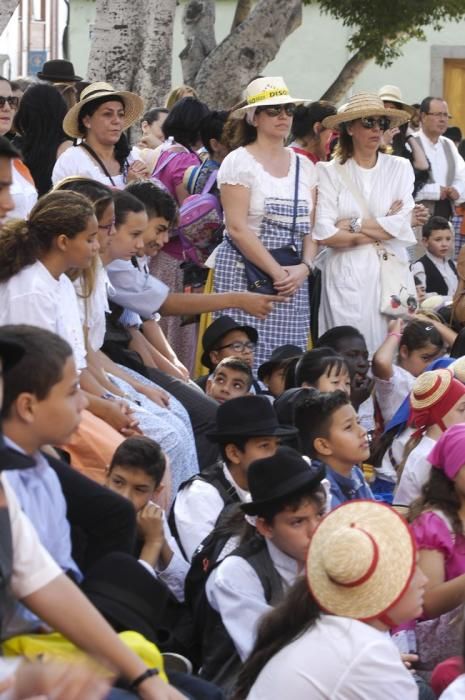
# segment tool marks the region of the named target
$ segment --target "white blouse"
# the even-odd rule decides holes
[[[72,282],[64,273],[56,280],[39,260],[38,261],[32,265],[26,267],[7,281],[0,284],[0,326],[8,324],[26,324],[40,327],[55,333],[68,341],[72,348],[77,369],[82,369],[86,367],[86,351],[76,295]]]
[[[66,177],[81,176],[87,177],[95,180],[113,188],[123,189],[125,187],[124,174],[112,175],[113,184],[101,169],[97,163],[88,153],[84,148],[76,146],[68,148],[60,155],[55,164],[52,174],[52,182],[54,185]],[[129,164],[134,160],[130,154],[127,159]]]
[[[251,190],[248,217],[248,227],[258,235],[265,208],[265,199],[288,199],[293,196],[295,179],[296,155],[291,148],[286,149],[290,154],[290,166],[288,174],[284,177],[275,177],[269,174],[264,168],[245,147],[241,147],[228,154],[221,164],[218,174],[217,181],[219,187],[224,184],[241,185]],[[316,173],[315,166],[306,158],[300,158],[299,182],[298,197],[308,202],[310,212],[312,208],[311,192],[316,185]]]

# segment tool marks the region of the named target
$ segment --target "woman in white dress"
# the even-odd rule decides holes
[[[225,238],[216,251],[214,287],[217,292],[246,291],[248,285],[244,269],[244,257],[271,279],[275,293],[286,299],[287,303],[276,303],[266,320],[258,321],[244,312],[233,309],[224,311],[241,325],[252,325],[257,329],[259,337],[254,359],[255,369],[268,359],[275,348],[285,344],[292,344],[306,350],[310,321],[308,280],[316,247],[311,240],[311,231],[316,180],[315,168],[307,158],[302,158],[284,144],[289,135],[296,103],[305,101],[291,97],[283,79],[278,77],[254,79],[247,88],[245,104],[233,113],[233,119],[225,127],[235,141],[234,146],[240,146],[226,156],[219,170],[218,179],[224,211],[226,228]],[[273,249],[295,245],[298,264],[280,264],[270,253]]]
[[[358,328],[365,338],[370,355],[380,346],[387,332],[388,317],[380,313],[381,296],[380,265],[376,247],[379,241],[390,252],[407,261],[406,249],[416,241],[410,222],[414,204],[413,197],[414,174],[411,164],[405,159],[388,155],[379,151],[384,130],[408,121],[409,114],[400,110],[386,109],[378,96],[365,93],[354,95],[336,114],[323,120],[323,127],[340,129],[339,143],[332,162],[317,164],[318,180],[318,203],[313,238],[328,248],[322,274],[322,291],[319,315],[319,334],[338,325],[350,325]]]

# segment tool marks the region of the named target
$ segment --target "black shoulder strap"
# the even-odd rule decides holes
[[[85,142],[82,142],[78,145],[86,150],[89,154],[97,163],[106,176],[110,181],[113,186],[116,187],[116,185],[113,179],[105,165],[96,152]]]
[[[239,556],[245,559],[252,567],[257,575],[263,587],[266,601],[271,605],[275,605],[283,599],[284,595],[284,590],[282,580],[276,569],[270,556],[264,539],[256,534],[252,539],[240,546],[231,553],[230,555]]]

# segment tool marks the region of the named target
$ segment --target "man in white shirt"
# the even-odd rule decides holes
[[[263,396],[248,395],[230,400],[219,406],[216,419],[216,431],[209,434],[210,439],[219,444],[223,459],[181,485],[174,503],[169,519],[172,532],[176,534],[179,543],[186,557],[190,561],[196,549],[213,529],[223,508],[235,502],[245,502],[250,499],[247,475],[249,466],[254,460],[272,456],[278,447],[281,438],[296,436],[297,430],[280,425],[269,400]]]
[[[430,210],[431,214],[449,219],[452,215],[455,203],[461,202],[465,197],[465,164],[454,143],[443,135],[448,126],[449,115],[448,104],[440,97],[427,97],[422,101],[420,109],[421,128],[416,139],[424,151],[431,165],[431,172],[429,180],[419,191],[416,196],[416,200],[424,203]]]

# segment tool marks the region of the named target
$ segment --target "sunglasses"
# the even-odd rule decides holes
[[[265,112],[268,116],[273,117],[279,116],[283,110],[287,116],[294,116],[296,109],[296,105],[292,103],[281,105],[257,107],[256,113]]]
[[[361,117],[360,121],[362,125],[365,129],[372,129],[376,127],[379,127],[381,131],[385,131],[389,129],[391,124],[390,118],[385,117]]]
[[[15,96],[7,96],[9,97],[0,96],[0,108],[3,108],[7,101],[11,109],[17,109],[19,105],[19,98]]]

